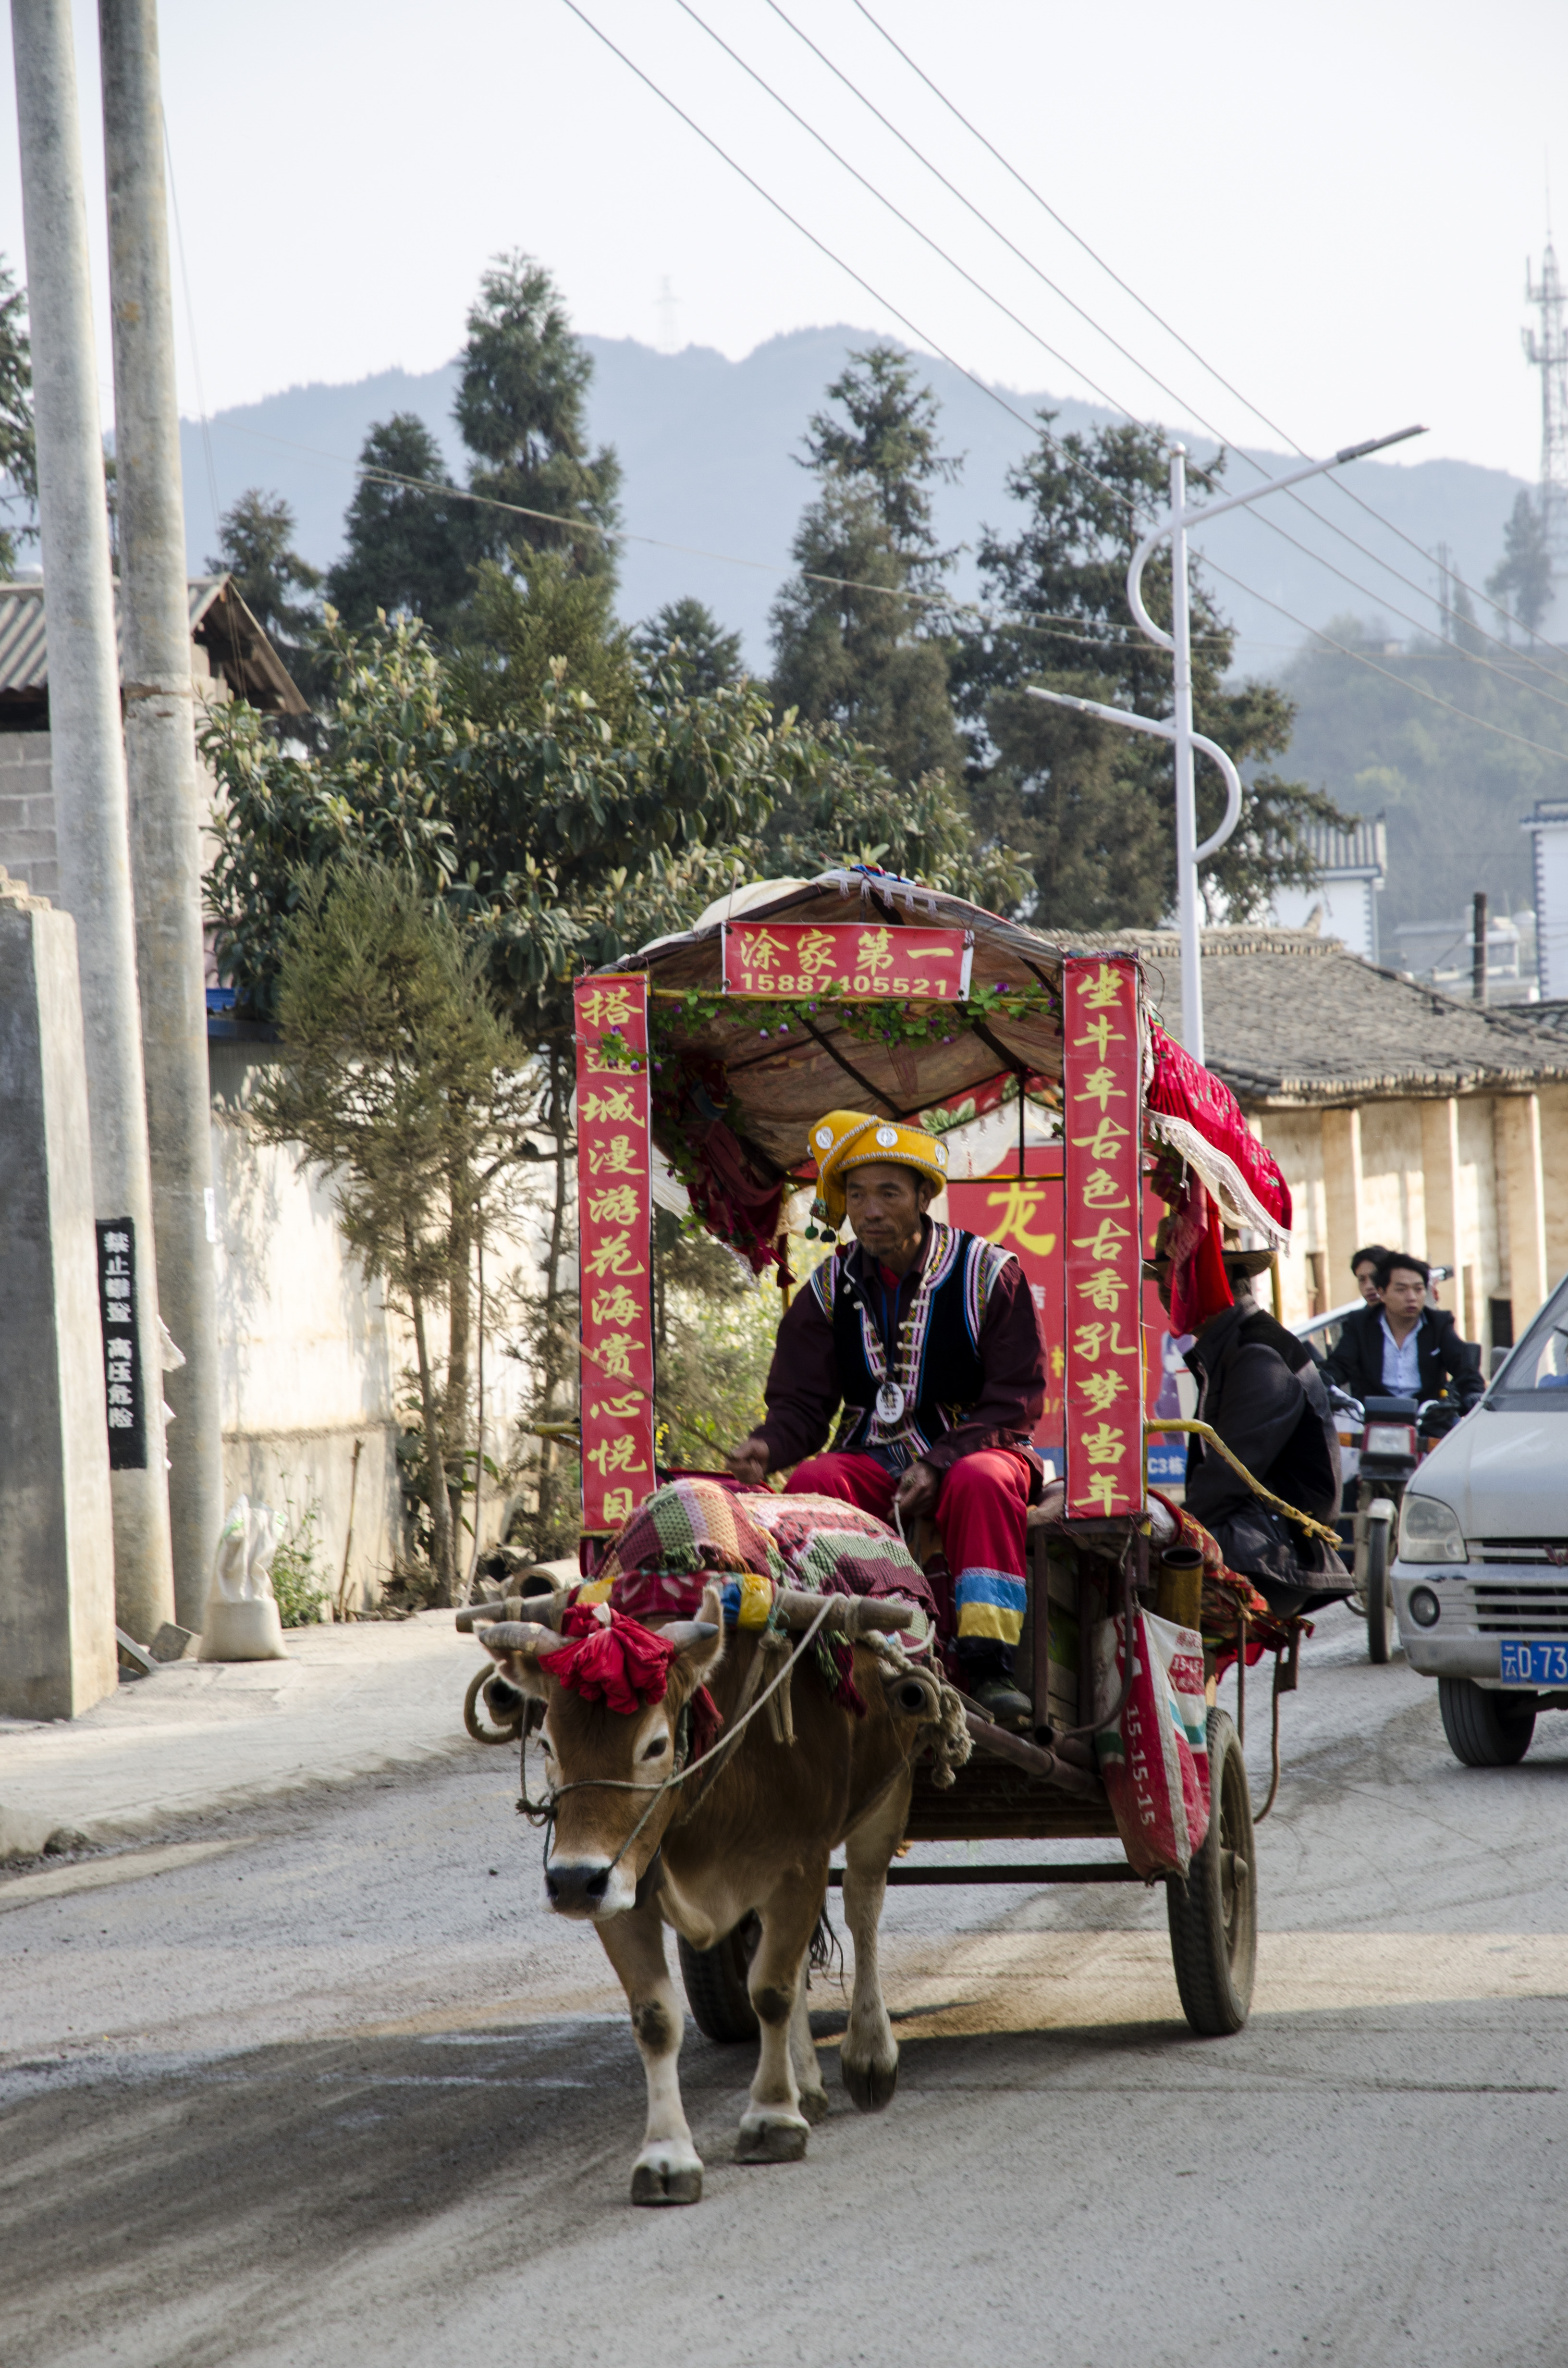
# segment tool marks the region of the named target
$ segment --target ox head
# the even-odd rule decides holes
[[[683,1713],[722,1656],[725,1637],[718,1592],[711,1588],[704,1594],[699,1620],[667,1622],[654,1633],[669,1651],[661,1698],[634,1700],[630,1709],[618,1710],[540,1665],[566,1648],[569,1641],[553,1627],[521,1621],[479,1631],[479,1638],[498,1664],[499,1674],[518,1691],[546,1705],[541,1736],[549,1782],[558,1800],[545,1880],[550,1904],[559,1913],[597,1920],[630,1909],[680,1796],[674,1791],[655,1802],[657,1788],[676,1768]]]

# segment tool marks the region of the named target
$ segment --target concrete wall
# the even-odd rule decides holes
[[[110,1486],[83,1030],[74,921],[9,886],[0,872],[0,1714],[32,1719],[77,1716],[118,1683]]]
[[[347,1600],[353,1606],[380,1591],[403,1544],[403,1509],[395,1452],[403,1407],[413,1396],[414,1349],[409,1327],[349,1254],[335,1222],[330,1188],[317,1170],[298,1171],[291,1152],[258,1142],[244,1115],[256,1076],[273,1054],[266,1045],[210,1042],[225,1485],[230,1500],[241,1491],[300,1516],[312,1504],[318,1508],[317,1546],[335,1593],[345,1552],[355,1441],[361,1440]],[[502,1461],[510,1452],[528,1376],[520,1361],[505,1354],[506,1304],[500,1282],[527,1252],[510,1238],[495,1244],[485,1267],[494,1299],[488,1315],[485,1376],[487,1452]],[[490,1489],[481,1521],[482,1539],[498,1536],[507,1491]]]
[[[1568,1266],[1568,1087],[1553,1087],[1536,1097],[1480,1095],[1367,1102],[1356,1110],[1262,1110],[1251,1121],[1288,1177],[1296,1207],[1296,1230],[1280,1269],[1285,1321],[1304,1322],[1312,1312],[1312,1256],[1322,1257],[1326,1307],[1355,1296],[1347,1262],[1352,1247],[1380,1240],[1459,1269],[1456,1279],[1438,1287],[1442,1304],[1457,1313],[1463,1335],[1492,1349],[1491,1304],[1510,1301],[1516,1337]]]
[[[0,731],[0,866],[38,897],[53,898],[59,894],[59,882],[51,770],[51,740],[49,733]]]

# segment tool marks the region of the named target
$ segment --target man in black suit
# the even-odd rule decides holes
[[[1482,1395],[1484,1384],[1473,1347],[1458,1337],[1453,1313],[1426,1304],[1430,1270],[1426,1261],[1403,1252],[1389,1252],[1374,1272],[1379,1300],[1346,1318],[1326,1364],[1329,1375],[1358,1400],[1380,1395],[1409,1396],[1422,1402],[1446,1394],[1466,1412]]]

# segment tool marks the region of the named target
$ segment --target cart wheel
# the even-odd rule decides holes
[[[1467,1679],[1438,1679],[1439,1707],[1445,1734],[1456,1759],[1468,1767],[1512,1766],[1523,1759],[1532,1739],[1537,1713],[1537,1697],[1532,1693],[1511,1694],[1483,1689]]]
[[[760,1936],[760,1921],[753,1912],[711,1949],[700,1952],[677,1936],[677,1949],[685,1989],[697,2027],[709,2038],[722,2044],[757,2040],[760,2026],[747,1989],[748,1968]]]
[[[1183,2009],[1191,2028],[1201,2036],[1225,2036],[1242,2030],[1250,2012],[1256,1953],[1256,1861],[1249,1783],[1235,1730],[1226,1713],[1215,1708],[1207,1718],[1211,1821],[1201,1850],[1194,1857],[1185,1884],[1175,1874],[1166,1880],[1167,1912],[1175,1973]]]
[[[1368,1522],[1365,1553],[1365,1603],[1369,1661],[1377,1666],[1389,1664],[1397,1634],[1390,1575],[1391,1521],[1378,1519]]]

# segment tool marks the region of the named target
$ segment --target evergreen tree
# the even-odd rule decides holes
[[[822,488],[803,515],[791,552],[801,574],[784,586],[772,612],[775,702],[813,723],[835,723],[871,748],[899,785],[911,787],[933,772],[958,782],[963,762],[948,689],[951,640],[928,600],[903,597],[937,592],[951,556],[938,551],[931,526],[929,483],[956,473],[958,463],[937,450],[935,401],[897,349],[878,346],[850,358],[850,366],[827,392],[841,414],[818,413],[811,421],[806,461]]]
[[[483,544],[472,505],[426,489],[450,484],[438,447],[426,424],[415,414],[400,413],[370,428],[359,455],[362,476],[346,518],[347,548],[326,577],[327,598],[352,627],[364,628],[378,613],[420,617],[438,638],[450,635],[472,591],[472,570]]]
[[[631,648],[652,675],[661,671],[676,678],[684,690],[692,695],[709,695],[722,687],[736,685],[745,677],[740,634],[724,632],[705,604],[690,596],[667,604],[636,629],[631,637]]]
[[[1540,507],[1528,491],[1521,489],[1505,528],[1503,558],[1486,581],[1485,590],[1516,616],[1533,638],[1551,605],[1553,589],[1553,573],[1545,521]]]
[[[562,550],[578,573],[614,575],[614,545],[607,539],[619,521],[619,463],[612,449],[588,450],[585,413],[593,361],[572,331],[563,302],[547,269],[519,251],[498,256],[483,277],[480,296],[469,313],[454,416],[465,446],[475,458],[471,487],[489,498],[604,530],[575,533],[501,511],[481,512],[487,549],[496,556],[517,545]]]
[[[242,494],[219,522],[220,552],[206,561],[212,573],[229,573],[243,601],[272,641],[284,650],[299,643],[315,623],[317,612],[313,600],[301,603],[292,597],[295,593],[315,594],[323,581],[322,573],[303,560],[291,547],[296,520],[287,501],[254,487]]]
[[[982,578],[998,620],[963,637],[960,697],[974,755],[971,771],[978,825],[1024,848],[1034,877],[1034,923],[1053,929],[1154,925],[1174,908],[1175,894],[1174,782],[1169,746],[1031,699],[1030,681],[1155,717],[1171,713],[1171,661],[1133,628],[1125,605],[1125,575],[1131,551],[1162,502],[1167,477],[1166,453],[1156,435],[1133,424],[1041,441],[1009,476],[1008,490],[1028,510],[1023,530],[1011,541],[987,534],[980,552]],[[1238,830],[1199,876],[1212,916],[1245,919],[1264,909],[1275,887],[1313,877],[1302,831],[1311,820],[1343,821],[1328,798],[1262,770],[1252,780]],[[1242,764],[1264,765],[1289,746],[1293,712],[1290,698],[1270,684],[1225,685],[1235,635],[1196,579],[1191,600],[1195,725]],[[1144,600],[1156,622],[1170,619],[1170,559],[1162,545],[1144,571]],[[1198,758],[1199,839],[1217,826],[1225,795],[1215,768]],[[1211,486],[1219,473],[1191,471],[1195,486]]]
[[[15,575],[18,541],[33,539],[37,531],[31,521],[38,499],[26,290],[17,290],[10,269],[0,259],[0,477],[7,482],[0,496],[0,509],[8,515],[20,507],[25,522],[0,526],[0,576],[8,579]]]

